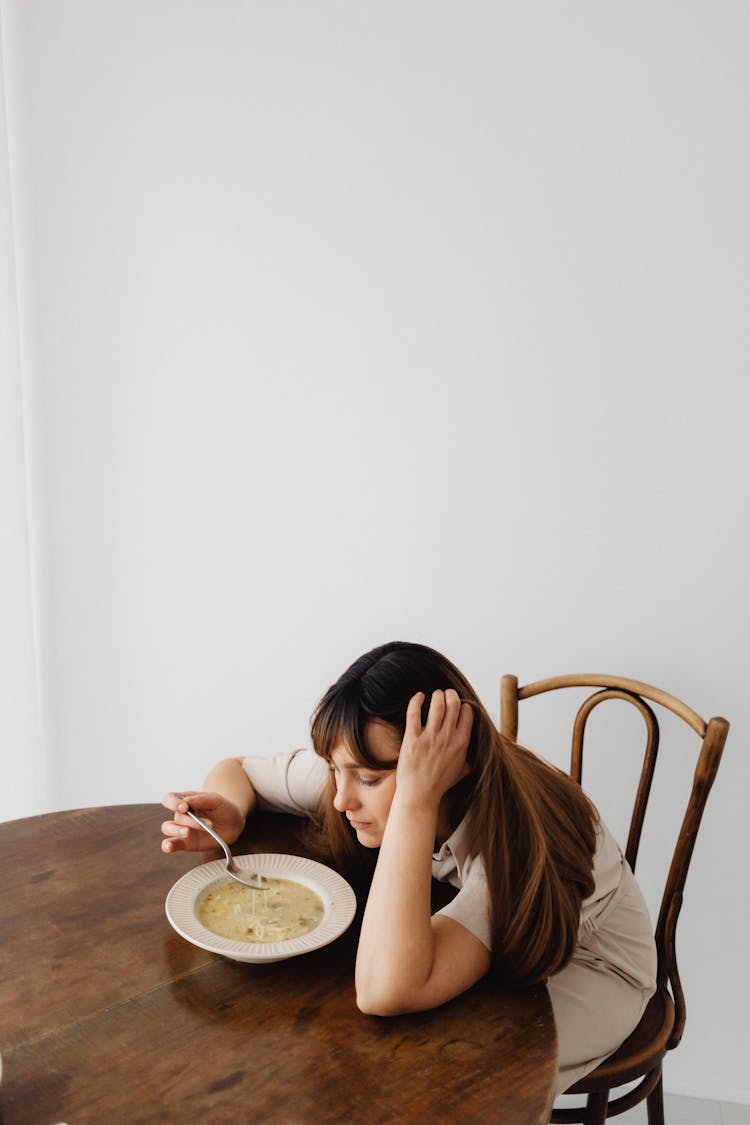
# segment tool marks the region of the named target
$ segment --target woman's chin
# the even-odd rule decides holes
[[[358,843],[364,847],[374,849],[379,848],[382,842],[382,834],[363,827],[362,829],[355,829]]]

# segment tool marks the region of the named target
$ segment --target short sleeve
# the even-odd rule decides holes
[[[456,921],[471,933],[490,951],[492,947],[492,936],[489,891],[487,879],[482,860],[478,855],[472,859],[463,874],[464,878],[463,885],[451,902],[437,912]]]
[[[244,759],[242,765],[257,795],[259,810],[286,813],[297,815],[314,812],[318,807],[327,778],[328,767],[325,761],[309,749],[300,749],[289,752],[284,752],[268,757],[249,757]]]

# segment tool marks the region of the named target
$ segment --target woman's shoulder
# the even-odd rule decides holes
[[[296,813],[308,813],[316,810],[327,778],[328,767],[325,761],[310,748],[298,748],[268,756],[249,756],[243,760],[243,767],[252,784],[258,798],[258,807],[262,810]]]

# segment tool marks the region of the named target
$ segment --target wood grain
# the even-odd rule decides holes
[[[356,1119],[370,1123],[452,1121],[530,1125],[547,1120],[557,1068],[554,1024],[545,987],[516,991],[486,980],[451,1003],[431,1012],[389,1019],[365,1016],[356,1009],[353,987],[357,924],[330,947],[270,965],[239,964],[193,947],[173,932],[163,912],[166,893],[181,873],[219,853],[163,857],[158,845],[162,810],[157,806],[123,806],[56,814],[0,825],[0,846],[8,875],[0,931],[2,950],[0,1045],[5,1065],[0,1100],[2,1125],[176,1122],[203,1116],[212,1122],[266,1122],[286,1125]],[[258,816],[237,850],[306,853],[295,818]]]

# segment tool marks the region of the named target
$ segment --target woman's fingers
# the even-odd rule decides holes
[[[473,723],[474,713],[472,706],[466,702],[460,703],[457,725],[460,728],[467,726],[470,730]]]
[[[162,843],[162,850],[166,852],[181,850],[199,850],[211,845],[208,837],[188,814],[188,800],[193,808],[204,804],[210,809],[215,803],[208,794],[201,794],[198,790],[178,793],[170,792],[162,799],[162,805],[173,813],[173,819],[162,823],[161,830],[166,839]],[[212,820],[201,810],[199,814],[208,825],[212,827]]]
[[[173,820],[163,821],[161,828],[162,832],[165,836],[176,837],[186,837],[189,831],[189,828],[181,826]]]
[[[170,792],[165,795],[162,800],[162,805],[166,808],[173,812],[179,810],[184,812],[187,807],[187,801],[200,796],[200,791],[181,791],[179,792]]]
[[[171,837],[163,839],[161,843],[161,848],[164,853],[169,854],[179,851],[207,851],[213,842],[209,839],[207,843],[200,839],[195,835],[184,839],[179,837]]]
[[[461,710],[461,699],[457,692],[453,689],[448,689],[445,693],[445,702],[446,706],[445,715],[445,723],[453,728],[457,725]]]
[[[412,696],[407,707],[406,718],[406,733],[416,738],[422,731],[421,714],[421,710],[424,699],[424,693],[418,692]]]
[[[428,716],[427,727],[434,733],[444,726],[451,730],[457,726],[461,711],[461,702],[460,697],[454,689],[450,688],[444,691],[438,690],[433,692]]]
[[[211,826],[212,822],[208,813],[216,809],[219,799],[216,794],[197,791],[189,791],[182,793],[169,793],[162,799],[162,805],[174,813],[174,819],[175,823],[189,827],[195,827],[195,822],[188,814],[188,806]]]
[[[445,693],[439,689],[432,692],[428,716],[425,730],[429,731],[433,734],[437,732],[442,725],[446,709]]]
[[[177,824],[173,821],[164,821],[161,826],[161,830],[164,837],[161,846],[164,852],[169,853],[180,850],[187,850],[188,835],[190,830]]]
[[[174,819],[170,821],[164,821],[162,825],[162,831],[164,835],[176,837],[187,838],[192,834],[204,835],[201,828],[190,818],[184,815],[176,814]],[[212,822],[207,818],[202,818],[207,825],[211,828]]]
[[[189,825],[175,819],[175,820],[163,822],[161,828],[162,834],[167,838],[178,841],[187,841],[190,837],[193,830]]]
[[[445,725],[456,726],[458,722],[462,708],[460,696],[453,688],[444,691],[439,689],[432,692],[425,730],[430,729],[433,733]],[[424,698],[424,693],[420,692],[411,698],[407,710],[407,725],[410,719],[418,718]]]
[[[469,742],[473,724],[474,714],[472,707],[467,703],[461,703],[457,723],[457,730],[464,740],[467,746]]]
[[[190,851],[205,850],[214,846],[214,842],[211,837],[196,826],[187,827],[173,820],[163,822],[161,828],[162,833],[165,838],[162,842],[162,850],[167,853],[182,850]]]
[[[458,692],[451,688],[444,691],[439,689],[432,693],[426,724],[422,729],[420,716],[425,693],[419,692],[411,698],[407,709],[406,726],[408,733],[413,736],[419,736],[423,731],[433,736],[442,731],[450,733],[455,731],[468,740],[473,722],[473,711],[470,705],[462,702]]]

